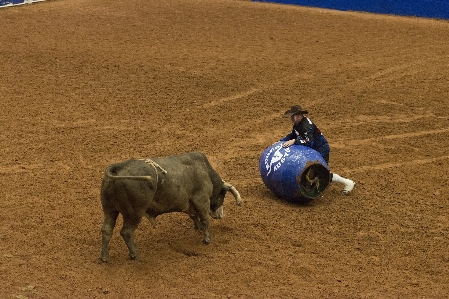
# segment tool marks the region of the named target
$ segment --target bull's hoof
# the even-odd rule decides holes
[[[207,239],[203,239],[203,244],[208,245],[211,243],[211,239],[209,238]]]
[[[138,255],[136,254],[130,254],[129,256],[130,260],[138,260]]]
[[[107,256],[102,256],[101,255],[100,260],[105,263],[108,262],[109,262],[109,257]]]

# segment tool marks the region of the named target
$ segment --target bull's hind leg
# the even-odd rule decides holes
[[[124,223],[120,233],[126,244],[129,250],[129,256],[131,260],[135,260],[138,259],[138,252],[135,244],[134,237],[134,232],[138,225],[138,222],[137,224],[133,224],[133,223],[126,219],[124,219]]]
[[[104,222],[102,228],[102,249],[100,259],[104,262],[110,261],[109,260],[109,245],[116,222],[119,213],[115,211],[111,212],[104,212]]]

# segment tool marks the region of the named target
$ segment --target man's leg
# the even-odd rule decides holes
[[[333,173],[331,173],[331,182],[333,182],[340,183],[344,185],[343,194],[344,194],[348,195],[353,189],[355,185],[355,182],[353,181],[340,176],[340,175]]]

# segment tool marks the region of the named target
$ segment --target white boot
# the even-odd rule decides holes
[[[337,174],[333,173],[332,174],[332,182],[340,183],[344,185],[343,194],[349,194],[353,189],[355,185],[355,181],[354,183],[353,181],[342,177]]]

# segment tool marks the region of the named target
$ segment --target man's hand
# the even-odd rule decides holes
[[[295,140],[296,139],[292,139],[288,141],[287,141],[281,145],[284,147],[285,147],[285,148],[290,146],[294,144]]]

